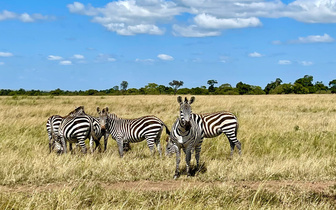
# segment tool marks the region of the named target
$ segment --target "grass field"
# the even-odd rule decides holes
[[[177,180],[173,180],[175,165],[175,158],[161,157],[157,153],[152,157],[145,141],[132,145],[132,150],[126,153],[123,159],[119,158],[116,142],[110,138],[107,152],[83,155],[79,152],[73,154],[57,155],[48,151],[48,138],[45,126],[48,117],[55,114],[64,116],[78,106],[84,105],[86,113],[96,116],[96,106],[107,107],[122,118],[132,118],[148,115],[155,115],[164,121],[170,129],[179,112],[179,106],[175,96],[130,96],[74,97],[27,97],[17,96],[0,98],[0,209],[132,209],[136,208],[151,209],[212,209],[216,208],[241,209],[336,209],[336,95],[268,95],[266,96],[196,96],[196,100],[192,106],[194,113],[204,113],[225,110],[236,114],[240,123],[238,138],[242,144],[242,157],[235,151],[233,158],[229,159],[230,149],[229,142],[225,136],[204,140],[201,155],[201,169],[192,177],[186,177],[184,155],[181,162],[182,176]],[[166,133],[162,132],[161,143],[164,150]],[[195,165],[194,156],[191,165]]]

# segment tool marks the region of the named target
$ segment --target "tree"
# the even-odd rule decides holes
[[[331,93],[336,93],[336,79],[333,80],[329,82],[329,86],[331,91]]]
[[[147,83],[149,84],[145,86],[145,93],[148,94],[154,95],[156,94],[160,94],[159,90],[158,89],[159,86],[155,83]]]
[[[183,86],[184,82],[182,81],[173,80],[172,82],[169,82],[169,85],[172,86],[173,90],[174,88],[174,95],[176,95],[177,89],[182,86]]]
[[[122,91],[126,91],[128,86],[128,82],[126,81],[122,81],[120,85]]]
[[[252,88],[250,85],[249,85],[242,82],[240,82],[236,84],[236,87],[240,95],[246,94],[253,89]]]
[[[281,86],[282,80],[279,78],[277,78],[273,83],[273,81],[270,83],[268,83],[264,90],[266,93],[267,94],[269,94],[271,90],[272,90],[279,86],[280,84]]]
[[[208,80],[207,83],[209,85],[209,89],[208,87],[209,92],[214,92],[215,90],[215,89],[214,85],[218,83],[217,80]]]

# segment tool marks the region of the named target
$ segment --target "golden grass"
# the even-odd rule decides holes
[[[327,190],[320,192],[309,190],[304,191],[285,187],[277,193],[262,187],[257,190],[234,186],[227,188],[223,186],[199,188],[191,188],[157,192],[136,190],[131,191],[104,189],[101,184],[145,180],[160,182],[171,181],[174,173],[175,165],[175,158],[159,157],[157,153],[152,157],[145,141],[132,145],[132,150],[124,155],[123,159],[119,158],[115,141],[110,138],[107,153],[83,155],[79,153],[62,155],[48,154],[48,140],[45,124],[48,117],[54,114],[66,115],[79,105],[84,105],[86,113],[96,115],[96,106],[107,107],[121,118],[132,118],[148,115],[155,115],[164,121],[170,128],[179,113],[179,107],[175,96],[154,96],[48,97],[19,97],[0,97],[0,184],[14,189],[19,186],[36,186],[61,183],[75,187],[38,192],[18,192],[14,190],[0,193],[0,208],[34,208],[38,209],[53,208],[135,208],[170,209],[175,207],[179,209],[193,207],[197,209],[206,208],[287,208],[330,208],[335,207],[336,182]],[[218,182],[222,183],[251,181],[263,183],[272,180],[281,182],[294,181],[312,182],[316,183],[325,181],[332,182],[336,180],[336,143],[335,139],[336,123],[336,95],[268,95],[264,96],[196,96],[196,100],[192,106],[195,113],[204,113],[225,110],[236,114],[240,123],[238,138],[242,143],[242,157],[235,152],[232,161],[229,157],[230,149],[228,141],[225,136],[204,140],[201,156],[202,169],[193,177],[186,177],[184,158],[181,163],[182,174],[179,180],[187,183],[196,181],[209,183]],[[161,143],[165,149],[164,139],[167,135],[163,132]],[[193,157],[192,164],[196,165]]]

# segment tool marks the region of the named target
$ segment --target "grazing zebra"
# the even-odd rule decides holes
[[[61,123],[64,118],[62,116],[58,115],[52,115],[52,116],[48,118],[46,125],[47,130],[49,139],[49,152],[52,153],[50,152],[54,149],[56,149],[56,151],[61,152],[63,148],[61,146],[56,140],[58,133],[59,127]],[[82,106],[81,105],[67,115],[69,116],[75,116],[83,113],[84,111],[84,107]]]
[[[58,142],[62,143],[63,152],[66,153],[67,149],[66,142],[73,143],[78,143],[82,149],[82,153],[86,153],[87,151],[85,144],[85,139],[90,138],[90,143],[91,153],[95,152],[94,151],[93,146],[93,141],[97,142],[96,143],[96,149],[100,144],[100,138],[104,135],[104,141],[107,142],[108,135],[105,131],[105,129],[100,126],[99,119],[92,116],[86,114],[83,108],[83,112],[81,114],[74,116],[69,115],[64,118],[59,128],[58,137]],[[70,148],[71,151],[71,145]]]
[[[153,154],[154,143],[161,157],[160,137],[164,126],[166,128],[166,132],[169,136],[170,132],[166,125],[158,118],[154,116],[146,116],[134,119],[123,119],[112,113],[109,113],[108,107],[101,109],[97,106],[97,111],[99,115],[99,119],[102,128],[105,128],[112,138],[116,140],[118,147],[120,157],[123,157],[124,146],[133,143],[142,141],[146,139],[147,140],[147,144],[152,154]]]
[[[171,155],[172,153],[176,153],[176,168],[175,172],[174,179],[178,178],[180,173],[179,169],[181,150],[182,148],[186,156],[187,175],[191,176],[190,169],[190,165],[191,155],[194,149],[195,151],[195,157],[197,164],[197,168],[199,168],[199,161],[201,149],[202,141],[203,143],[204,133],[202,129],[202,125],[201,118],[198,117],[192,118],[191,108],[190,104],[192,104],[194,100],[193,96],[188,103],[187,97],[183,103],[181,99],[182,98],[178,98],[178,102],[180,103],[180,118],[178,118],[173,125],[169,139],[167,142],[166,151],[166,155]]]
[[[58,134],[58,130],[61,123],[63,119],[64,118],[58,115],[52,115],[52,116],[48,118],[46,125],[47,130],[49,139],[49,152],[50,154],[52,150],[56,149],[56,151],[61,151],[61,145],[56,142],[58,141],[55,141],[56,137]]]

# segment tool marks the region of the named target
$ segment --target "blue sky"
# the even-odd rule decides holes
[[[171,80],[184,80],[184,87],[192,87],[207,86],[207,81],[213,79],[218,81],[217,86],[226,83],[235,86],[239,81],[264,88],[266,84],[280,77],[286,84],[308,74],[314,76],[314,82],[321,81],[326,85],[336,77],[336,0],[299,0],[293,1],[275,0],[160,0],[75,1],[1,0],[0,5],[0,89],[29,89],[52,90],[59,88],[65,90],[109,89],[127,80],[130,88],[139,88],[151,83],[168,86]]]

